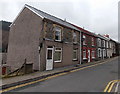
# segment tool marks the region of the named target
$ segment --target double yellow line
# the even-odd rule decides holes
[[[109,82],[104,90],[104,92],[111,92],[111,90],[112,90],[115,83],[120,82],[120,80],[113,80]]]

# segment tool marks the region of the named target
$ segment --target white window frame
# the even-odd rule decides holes
[[[101,40],[102,39],[98,38],[98,46],[101,47]]]
[[[98,52],[98,57],[101,58],[101,49],[99,47]],[[99,52],[100,50],[100,54]]]
[[[83,45],[87,45],[86,42],[86,36],[84,34],[83,37],[84,41],[83,39]]]
[[[73,52],[73,53],[76,52],[76,57],[75,59],[73,55],[73,60],[78,60],[78,49],[74,49]]]
[[[87,59],[86,55],[87,57],[86,50],[86,49],[83,50],[83,54],[84,56],[84,52],[86,56],[85,57],[83,56],[83,60]]]
[[[91,55],[92,53],[92,58],[95,58],[95,50],[92,50]],[[93,57],[93,53],[94,51],[94,55]]]
[[[91,38],[92,44],[92,46],[95,46],[95,41],[93,37]]]
[[[107,50],[103,49],[104,53],[104,57],[106,57],[106,51]]]
[[[57,52],[61,52],[60,60],[55,61],[54,59],[54,62],[62,62],[62,48],[60,47],[55,47],[54,55],[56,51]],[[56,49],[59,48],[60,48],[60,50]]]
[[[55,38],[55,41],[62,41],[61,40],[62,28],[61,28],[57,26],[54,27],[54,33],[55,31],[54,35],[55,34],[54,36],[56,36],[56,32],[59,32],[60,33],[59,37],[61,38],[58,40]]]
[[[105,47],[105,40],[103,40],[103,47]]]
[[[73,34],[73,43],[77,43],[77,35],[74,31]],[[75,41],[74,42],[74,40],[75,40]]]
[[[108,43],[108,41],[106,41],[106,48],[109,48]]]
[[[111,42],[109,40],[109,48],[111,48]]]

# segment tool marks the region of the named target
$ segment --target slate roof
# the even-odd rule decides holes
[[[31,10],[35,13],[38,14],[38,15],[43,17],[44,20],[44,18],[52,21],[60,24],[61,25],[63,25],[70,28],[75,30],[80,31],[80,30],[75,27],[68,22],[56,17],[44,12],[33,7],[26,4],[25,3],[25,7],[29,8]]]
[[[106,40],[110,40],[110,38],[108,38],[102,35],[98,34],[98,37],[103,39]]]
[[[80,30],[80,31],[89,35],[91,35],[95,37],[97,37],[97,35],[96,34],[84,29],[76,25],[72,24],[74,26]]]

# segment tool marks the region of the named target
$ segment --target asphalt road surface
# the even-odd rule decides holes
[[[10,91],[13,92],[44,92],[103,92],[106,86],[111,80],[115,80],[118,79],[118,59],[115,59],[115,60],[99,65],[88,68],[74,72],[73,72],[60,76],[50,79],[46,80],[42,82],[39,82],[35,84],[20,88]]]

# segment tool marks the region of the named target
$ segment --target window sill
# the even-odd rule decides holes
[[[78,61],[78,59],[73,59],[73,61]]]
[[[61,40],[54,40],[57,42],[61,42]]]
[[[60,61],[53,61],[56,63],[61,63],[61,59]]]
[[[73,42],[73,44],[77,44],[79,42]]]
[[[86,60],[88,58],[83,58],[83,60]]]
[[[54,41],[53,39],[52,39],[46,38],[43,40]]]

